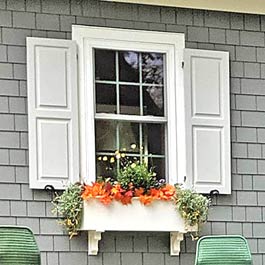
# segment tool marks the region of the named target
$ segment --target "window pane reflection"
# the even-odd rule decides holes
[[[163,61],[163,54],[157,53],[142,53],[142,67],[143,83],[159,84],[161,85],[163,84],[163,80],[164,74],[163,67],[164,62]]]
[[[116,78],[116,73],[115,67],[116,69],[115,60],[115,51],[111,50],[95,49],[95,79],[98,80],[113,80],[113,82]]]
[[[140,115],[140,91],[138,86],[120,86],[120,113],[124,114],[139,115]]]
[[[117,146],[116,137],[116,126],[117,128],[116,122],[105,120],[97,120],[95,129],[96,133],[96,151],[99,152],[110,153],[114,151],[112,150],[115,150]]]
[[[96,112],[111,113],[117,113],[116,94],[116,89],[115,85],[103,84],[96,84]]]
[[[144,115],[163,116],[164,116],[164,107],[163,100],[164,102],[163,95],[163,87],[152,86],[148,86],[143,88],[143,105]]]
[[[157,175],[156,174],[157,179],[166,179],[165,176],[165,160],[160,158],[148,157],[146,159],[148,162],[148,166],[153,168]]]
[[[148,150],[148,154],[164,155],[165,153],[165,126],[162,124],[143,124],[143,131],[142,136],[143,138],[142,143],[143,141],[144,150]]]
[[[139,81],[139,53],[130,51],[126,51],[122,52],[119,52],[119,80],[122,81],[138,83]]]

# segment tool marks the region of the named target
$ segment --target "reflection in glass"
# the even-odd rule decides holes
[[[140,96],[139,87],[137,86],[120,86],[120,113],[124,114],[139,115],[140,115]]]
[[[146,84],[150,84],[148,87],[144,86],[143,98],[144,104],[144,115],[164,116],[164,88],[163,90],[164,69],[163,54],[157,53],[142,53],[142,78],[143,78],[142,82]]]
[[[121,150],[125,150],[128,154],[130,153],[134,153],[138,152],[139,148],[139,132],[138,128],[139,124],[130,122],[119,122],[119,145],[118,149]],[[132,148],[132,145],[135,145],[135,148]]]
[[[120,122],[108,120],[96,120],[96,153],[115,153],[116,150],[123,150],[130,153],[139,153],[140,142],[139,135],[139,123],[129,122]]]
[[[117,145],[116,138],[116,128],[117,126],[115,121],[101,120],[97,120],[95,125],[96,137],[96,152],[104,152],[104,153],[108,152],[112,152],[116,149]]]
[[[163,83],[163,54],[157,53],[142,53],[142,67],[143,83],[159,84],[162,85]]]
[[[114,176],[115,171],[117,167],[117,162],[114,156],[112,155],[98,155],[96,159],[97,159],[96,163],[96,167],[97,177],[106,178],[110,177],[111,178],[115,177]]]
[[[155,124],[151,123],[149,124],[144,124],[142,125],[143,129],[142,140],[144,148],[144,150],[148,150],[147,154],[160,155],[164,155],[165,153],[165,126],[162,124]]]
[[[95,54],[95,79],[98,80],[111,80],[115,81],[116,77],[115,64],[115,51],[111,50],[96,49],[94,50]]]
[[[99,113],[115,113],[117,112],[116,99],[116,87],[115,85],[101,84],[96,84],[96,112]]]
[[[157,179],[165,179],[165,159],[158,158],[148,157],[148,165],[149,167],[153,167],[155,172],[157,175],[156,174]]]
[[[122,52],[119,52],[119,79],[120,81],[133,82],[139,82],[139,53],[130,51],[126,51]]]
[[[164,95],[163,87],[157,86],[153,86],[149,85],[151,86],[145,87],[143,89],[143,111],[144,115],[163,116],[164,116],[164,106],[163,93]]]

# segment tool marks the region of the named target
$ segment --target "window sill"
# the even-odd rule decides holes
[[[174,204],[170,201],[154,201],[152,204],[145,206],[141,204],[138,198],[133,198],[132,204],[126,205],[122,205],[120,202],[114,201],[108,206],[104,205],[96,199],[92,199],[84,202],[84,207],[83,211],[82,224],[80,230],[88,231],[88,255],[97,255],[98,251],[98,241],[101,240],[101,233],[105,231],[147,231],[170,232],[170,255],[179,255],[180,249],[180,243],[183,239],[183,234],[197,230],[197,227],[187,227],[184,220],[176,210]]]

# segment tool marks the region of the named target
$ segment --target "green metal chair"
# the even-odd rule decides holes
[[[199,239],[197,246],[196,254],[195,265],[220,265],[218,264],[227,265],[252,265],[252,260],[251,255],[248,244],[245,238],[241,236],[235,235],[224,235],[220,236],[205,236]]]
[[[0,226],[0,264],[3,265],[25,265],[41,265],[40,257],[40,253],[34,236],[32,232],[29,228],[25,227],[15,226]]]

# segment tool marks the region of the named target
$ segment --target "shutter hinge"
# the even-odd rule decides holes
[[[184,68],[184,61],[182,61],[182,68]]]

